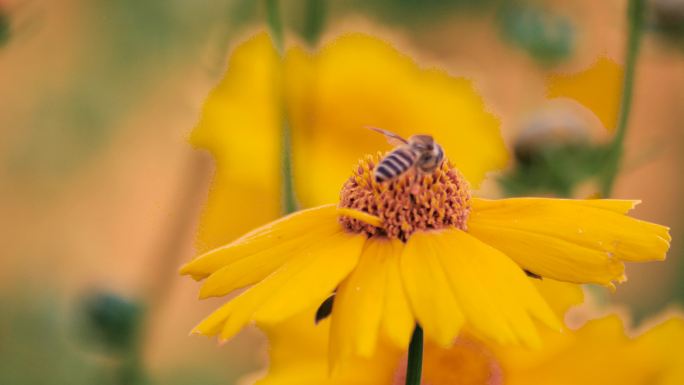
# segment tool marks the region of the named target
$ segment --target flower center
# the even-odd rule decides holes
[[[341,224],[349,231],[357,233],[365,233],[369,236],[385,236],[406,241],[415,231],[455,227],[466,231],[466,223],[470,210],[470,193],[469,184],[455,167],[447,159],[430,174],[420,173],[413,168],[389,181],[377,183],[373,175],[373,170],[382,157],[380,153],[375,156],[368,156],[360,161],[354,172],[344,185],[341,192],[339,207],[355,209],[378,217],[383,221],[379,227],[360,220],[345,216],[340,217]]]

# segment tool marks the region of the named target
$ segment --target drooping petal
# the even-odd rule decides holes
[[[389,261],[387,267],[386,295],[385,300],[381,329],[393,344],[402,350],[406,350],[409,344],[413,330],[415,326],[415,322],[402,280],[399,266],[401,250],[402,246],[398,247],[395,245],[394,253],[396,257]]]
[[[400,241],[375,237],[367,241],[359,262],[356,268],[342,283],[337,290],[331,320],[331,359],[334,365],[341,359],[354,355],[369,357],[374,354],[379,339],[382,320],[388,317],[397,317],[390,322],[396,322],[397,326],[391,331],[396,339],[406,338],[403,334],[408,325],[409,335],[414,325],[413,318],[407,306],[402,287],[396,288],[397,266],[402,245]],[[392,314],[385,314],[386,310],[390,310]]]
[[[336,294],[331,321],[331,362],[333,367],[337,361],[355,354],[368,357],[373,353],[377,340],[383,307],[384,287],[386,283],[386,268],[387,250],[390,245],[388,240],[368,239],[357,268],[341,283]]]
[[[353,268],[358,259],[365,237],[342,232],[335,236],[310,246],[260,282],[239,295],[207,318],[195,328],[196,332],[207,335],[215,335],[220,331],[222,340],[230,338],[252,320],[268,323],[278,322],[322,301]]]
[[[451,287],[463,312],[470,329],[474,330],[501,343],[520,343],[533,346],[541,344],[532,317],[534,317],[556,329],[560,329],[560,325],[553,313],[520,267],[501,252],[458,229],[454,229],[435,234],[435,242],[439,243],[443,250],[437,255],[443,267]]]
[[[451,344],[465,322],[463,311],[453,294],[438,254],[445,251],[441,249],[437,249],[435,239],[437,232],[417,232],[412,235],[406,244],[401,257],[400,269],[405,289],[414,314],[427,336],[440,345],[447,346]]]
[[[325,227],[333,226],[337,224],[335,205],[326,205],[297,212],[265,225],[254,230],[228,245],[214,249],[196,258],[182,267],[180,273],[186,275],[191,275],[196,278],[204,278],[222,268],[241,259],[275,247],[284,247],[283,252],[292,251],[305,246],[311,241],[310,232]]]
[[[472,210],[468,223],[469,233],[502,251],[524,268],[534,273],[555,279],[578,283],[595,283],[610,285],[613,280],[624,280],[624,261],[642,261],[663,260],[668,249],[670,238],[667,227],[635,219],[622,214],[634,203],[630,201],[572,200],[541,198],[515,198],[493,201],[473,198]]]

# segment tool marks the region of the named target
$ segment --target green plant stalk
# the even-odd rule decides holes
[[[420,385],[422,373],[423,349],[423,329],[418,325],[416,325],[409,346],[406,379],[405,385]]]
[[[307,43],[310,48],[315,48],[317,45],[321,34],[325,26],[327,15],[327,0],[306,0],[306,14],[302,34]]]
[[[283,210],[286,214],[296,211],[298,207],[294,190],[294,182],[292,173],[291,138],[291,134],[284,106],[283,109],[282,116],[281,144],[282,148],[281,152],[282,182],[282,192],[283,200],[282,204]]]
[[[292,171],[291,131],[289,126],[285,102],[283,79],[282,63],[279,62],[276,69],[277,89],[276,102],[280,111],[281,123],[281,175],[282,179],[281,190],[282,202],[281,206],[284,213],[288,214],[296,211],[297,207]],[[273,42],[281,62],[284,55],[284,35],[282,21],[278,4],[278,0],[266,0],[267,19]]]
[[[644,0],[629,0],[627,15],[628,17],[628,38],[626,50],[625,68],[625,72],[623,80],[623,90],[616,132],[612,142],[607,152],[607,159],[601,183],[601,191],[602,197],[606,198],[611,196],[616,177],[620,169],[620,165],[624,150],[624,142],[631,110],[632,103],[636,61],[638,54],[643,29],[644,15]]]
[[[267,20],[270,32],[276,49],[282,57],[284,50],[284,38],[283,29],[278,2],[280,0],[265,0],[266,2]]]

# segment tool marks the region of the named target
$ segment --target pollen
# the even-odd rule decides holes
[[[470,188],[468,183],[457,169],[447,159],[431,173],[427,174],[418,172],[413,168],[393,180],[377,183],[372,172],[383,156],[379,153],[374,156],[370,155],[359,161],[352,174],[341,190],[339,207],[351,209],[367,213],[380,219],[382,223],[373,223],[349,216],[341,215],[340,222],[346,230],[356,233],[364,233],[369,236],[384,236],[406,241],[415,231],[448,228],[458,228],[466,231],[466,224],[470,209]]]

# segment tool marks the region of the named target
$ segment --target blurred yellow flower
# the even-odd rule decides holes
[[[615,131],[622,93],[623,67],[606,57],[600,57],[587,69],[576,73],[568,74],[557,74],[550,77],[547,88],[547,97],[556,98],[560,97],[573,99],[593,112],[608,131]]]
[[[371,126],[386,128],[404,137],[427,131],[440,143],[455,165],[471,184],[479,185],[486,173],[504,167],[508,156],[499,132],[499,121],[487,111],[482,99],[474,90],[471,80],[452,77],[439,70],[421,68],[386,42],[366,36],[353,34],[336,39],[314,55],[307,55],[303,49],[294,49],[287,55],[288,109],[292,127],[297,194],[306,207],[328,203],[338,199],[340,187],[348,177],[350,168],[360,158],[385,146],[382,136],[371,135],[362,127]]]
[[[621,319],[615,314],[591,321],[575,332],[562,334],[547,333],[544,337],[545,345],[541,352],[531,352],[513,347],[505,350],[495,346],[491,348],[499,359],[506,383],[512,385],[543,384],[573,385],[578,384],[665,385],[684,384],[684,358],[678,349],[684,341],[684,318],[677,316],[666,320],[654,326],[634,339],[627,336]]]
[[[566,329],[564,333],[543,332],[544,347],[538,350],[496,345],[467,333],[462,334],[453,346],[447,349],[431,344],[425,345],[423,383],[431,385],[488,385],[506,384],[603,385],[610,384],[633,385],[672,385],[684,383],[684,357],[677,351],[684,340],[684,319],[678,316],[663,321],[635,337],[628,337],[619,317],[612,315],[590,321],[576,331]],[[405,356],[390,345],[382,343],[373,357],[350,362],[331,376],[327,370],[328,320],[316,325],[312,322],[314,308],[275,327],[262,326],[270,342],[268,372],[251,375],[240,384],[273,385],[403,385],[403,374],[405,370]],[[582,298],[571,285],[545,280],[536,284],[539,290],[561,316],[570,305],[578,303]]]
[[[352,356],[372,356],[383,338],[401,350],[406,348],[415,323],[422,325],[428,338],[439,346],[450,346],[465,326],[477,336],[503,343],[541,344],[533,319],[558,329],[556,317],[525,274],[578,283],[592,282],[610,286],[624,279],[624,261],[662,260],[669,246],[669,229],[625,216],[636,202],[620,200],[507,199],[496,201],[471,198],[469,181],[478,183],[489,169],[502,165],[506,157],[496,123],[468,82],[454,79],[434,70],[422,70],[384,42],[354,34],[335,41],[312,58],[295,49],[285,57],[286,110],[293,130],[296,190],[306,204],[340,200],[338,205],[329,204],[301,211],[261,227],[227,245],[205,253],[182,267],[181,273],[205,280],[200,297],[225,296],[236,290],[250,287],[199,324],[194,332],[228,339],[251,321],[276,324],[321,303],[336,290],[332,316],[330,357],[334,366]],[[258,36],[236,52],[253,54],[235,59],[236,85],[252,89],[246,102],[233,101],[235,84],[219,85],[206,107],[203,145],[220,153],[227,147],[232,113],[257,126],[249,128],[265,140],[278,134],[278,118],[272,107],[275,93],[260,81],[250,79],[259,67],[272,74],[267,63],[274,57],[268,41]],[[368,148],[378,149],[381,141],[365,143],[376,135],[360,127],[369,125],[388,127],[402,135],[418,131],[432,133],[449,158],[432,171],[419,173],[415,168],[388,182],[378,182],[373,174],[381,155],[363,157],[345,183],[343,171]],[[237,208],[249,201],[229,200],[215,187],[214,194],[226,210],[214,215],[212,201],[205,216],[213,215],[213,226],[244,220]],[[262,155],[238,142],[234,154],[219,154],[235,169]],[[225,171],[219,158],[218,171],[227,192],[236,175],[257,176],[246,170]],[[279,180],[276,155],[263,158],[262,177]],[[259,52],[268,59],[240,72],[240,64],[260,59]],[[220,109],[229,101],[235,104],[228,114]],[[270,183],[262,191],[274,191],[279,183]],[[277,145],[263,148],[278,154]],[[269,205],[263,213],[271,215]]]

